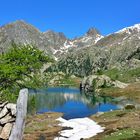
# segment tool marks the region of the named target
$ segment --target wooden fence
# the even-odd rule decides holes
[[[9,138],[9,140],[22,140],[23,138],[24,129],[25,125],[25,121],[27,112],[27,107],[28,93],[28,89],[22,89],[21,91],[20,89],[19,96],[17,102],[17,113],[15,125],[13,127],[11,134]]]

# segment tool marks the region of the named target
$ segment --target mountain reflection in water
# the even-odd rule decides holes
[[[63,116],[65,119],[78,118],[89,116],[89,115],[94,114],[100,111],[103,112],[111,110],[114,110],[118,108],[116,104],[111,103],[111,98],[107,97],[102,97],[88,96],[84,93],[80,93],[80,90],[76,88],[47,88],[49,89],[34,90],[30,90],[30,94],[28,104],[28,113],[32,113],[33,111],[37,113],[42,113],[50,111],[60,112],[64,113],[64,116]]]

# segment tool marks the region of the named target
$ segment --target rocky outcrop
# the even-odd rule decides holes
[[[116,80],[116,81],[111,80],[111,78],[105,75],[91,75],[89,76],[84,78],[81,83],[81,89],[85,90],[87,92],[96,92],[99,90],[97,89],[111,87],[125,88],[127,85],[127,84],[121,82]]]
[[[14,104],[6,102],[0,102],[0,139],[3,140],[8,140],[13,126],[15,122],[16,116],[16,104]]]

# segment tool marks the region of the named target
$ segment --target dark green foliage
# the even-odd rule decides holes
[[[107,88],[107,84],[105,79],[103,86],[102,84],[101,88]]]
[[[108,76],[113,80],[115,80],[119,77],[117,76],[122,74],[121,73],[118,69],[114,68],[115,69],[108,70],[103,72],[103,74],[107,75]]]
[[[91,61],[90,56],[86,56],[86,57],[83,55],[79,55],[75,56],[78,58],[73,59],[71,55],[69,56],[66,57],[68,58],[63,58],[59,60],[59,62],[54,65],[51,66],[48,70],[48,71],[53,72],[51,71],[56,72],[57,72],[61,71],[68,75],[73,75],[73,74],[77,76],[78,77],[82,77],[87,76],[91,74],[92,74],[93,64],[92,59]]]
[[[92,82],[93,89],[95,92],[97,84],[96,79],[95,78]]]
[[[101,69],[97,71],[97,75],[103,75],[103,69],[102,71]]]
[[[43,64],[49,61],[51,61],[51,59],[43,54],[44,53],[34,47],[29,45],[23,46],[25,45],[20,45],[12,44],[12,47],[7,53],[3,54],[0,55],[0,88],[1,96],[5,96],[2,94],[8,94],[8,96],[12,96],[12,94],[17,94],[17,91],[21,88],[27,87],[26,80],[27,82],[27,78],[30,82],[30,80],[34,79],[34,73],[37,73],[40,69]]]
[[[36,112],[36,109],[37,105],[36,104],[36,100],[35,95],[31,95],[33,96],[29,96],[28,103],[28,110],[27,108],[28,112],[28,113],[33,114],[37,113]]]
[[[90,56],[87,56],[87,60],[86,58],[83,63],[83,68],[85,71],[85,75],[87,76],[91,74],[93,67],[92,68],[92,63],[90,59]]]

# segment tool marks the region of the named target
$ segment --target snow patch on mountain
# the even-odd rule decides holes
[[[123,29],[116,32],[114,33],[122,33],[127,32],[125,33],[131,34],[132,29],[133,30],[137,30],[135,31],[140,32],[140,24],[134,24],[136,25],[124,28]]]
[[[64,44],[64,48],[63,46],[62,49],[67,49],[71,47],[73,47],[73,42],[66,40]]]
[[[105,36],[97,35],[95,40],[95,44],[96,43]]]
[[[82,42],[86,43],[87,42],[91,39],[93,38],[91,37],[86,37],[88,36],[84,37],[81,39],[81,43]]]

